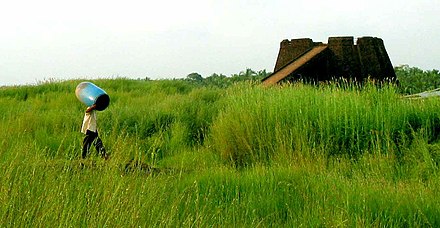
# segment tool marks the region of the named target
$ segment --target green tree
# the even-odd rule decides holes
[[[411,67],[408,65],[403,65],[401,66],[395,67],[395,71],[400,84],[401,92],[405,94],[410,94],[417,93],[438,88],[440,85],[440,72],[437,70],[423,70],[419,68],[415,67]]]
[[[186,79],[190,81],[197,82],[201,82],[203,81],[203,77],[198,73],[194,72],[195,73],[191,73],[187,75]]]
[[[214,73],[215,74],[213,74],[205,79],[205,81],[206,85],[215,86],[220,88],[224,88],[228,87],[231,83],[227,76],[226,75]]]

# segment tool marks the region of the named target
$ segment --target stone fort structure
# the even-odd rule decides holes
[[[301,39],[284,40],[281,42],[278,56],[273,73],[261,81],[265,85],[271,85],[284,82],[302,80],[306,82],[314,82],[325,81],[337,78],[344,78],[361,82],[368,78],[380,80],[396,81],[396,76],[382,39],[375,37],[362,37],[357,39],[356,44],[353,37],[330,37],[327,44],[316,42],[309,38]]]

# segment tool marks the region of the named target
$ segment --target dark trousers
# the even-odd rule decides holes
[[[88,130],[87,131],[83,141],[82,156],[82,158],[86,158],[86,157],[88,154],[92,144],[94,143],[95,148],[98,154],[102,156],[103,158],[107,158],[106,150],[105,149],[101,140],[98,135],[98,132],[95,132]]]

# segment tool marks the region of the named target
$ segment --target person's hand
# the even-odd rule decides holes
[[[93,104],[93,105],[87,108],[86,113],[88,113],[92,111],[96,108],[96,104]]]

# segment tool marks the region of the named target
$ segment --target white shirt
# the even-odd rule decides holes
[[[84,117],[82,126],[81,131],[82,133],[86,134],[87,130],[89,130],[93,132],[97,132],[97,117],[96,112],[97,111],[93,110],[92,111],[88,113],[86,112]]]

